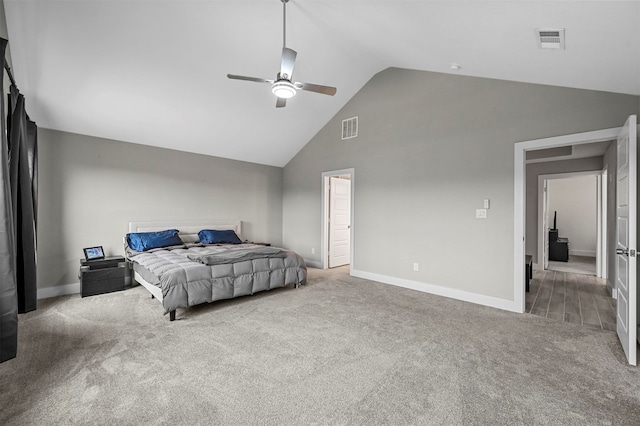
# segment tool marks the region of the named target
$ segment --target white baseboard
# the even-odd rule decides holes
[[[41,288],[37,290],[37,299],[43,299],[60,296],[80,293],[80,283],[74,283],[61,286]]]
[[[570,249],[569,252],[570,255],[581,256],[592,257],[596,257],[596,251],[582,250],[574,250]]]
[[[304,259],[305,263],[308,267],[310,267],[318,269],[322,269],[322,265],[321,262],[314,261],[310,260]]]
[[[409,280],[368,272],[352,269],[351,275],[357,277],[410,289],[463,301],[500,309],[512,312],[520,312],[513,300],[507,300],[451,288]]]

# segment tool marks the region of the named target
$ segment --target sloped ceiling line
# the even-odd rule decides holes
[[[493,1],[291,0],[287,6],[287,45],[297,51],[296,79],[339,87],[334,98],[310,93],[289,100],[286,108],[277,109],[269,85],[242,84],[226,79],[226,73],[270,76],[279,65],[282,37],[282,4],[280,0],[142,1],[4,0],[14,73],[30,103],[30,113],[41,127],[282,167],[380,70],[395,67],[640,95],[640,2]],[[543,27],[566,28],[566,50],[538,50],[534,29]],[[452,62],[462,65],[458,72],[448,68]]]

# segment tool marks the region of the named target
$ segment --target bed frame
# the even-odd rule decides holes
[[[160,231],[168,229],[178,229],[180,238],[186,243],[199,241],[198,232],[203,229],[222,230],[234,230],[237,235],[242,239],[241,230],[241,221],[237,220],[228,220],[224,221],[177,221],[155,222],[129,222],[129,233],[138,232],[149,232]],[[147,281],[141,276],[137,272],[133,271],[133,279],[148,290],[151,294],[151,297],[157,299],[161,304],[163,299],[162,290],[157,286]],[[170,317],[170,321],[174,321],[176,313],[174,310],[169,312]]]

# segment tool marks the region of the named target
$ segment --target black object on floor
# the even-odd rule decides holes
[[[559,261],[568,262],[569,258],[569,243],[568,238],[559,238],[555,241],[549,241],[549,260],[555,261]]]

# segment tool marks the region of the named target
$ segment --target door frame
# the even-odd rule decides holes
[[[601,230],[603,225],[601,222],[603,209],[606,209],[606,200],[603,201],[599,188],[602,174],[602,170],[594,170],[592,171],[570,172],[538,175],[538,185],[537,189],[538,195],[538,222],[537,226],[538,232],[537,238],[538,242],[537,261],[534,265],[535,269],[544,270],[544,250],[548,237],[545,233],[543,227],[543,215],[545,214],[543,207],[543,193],[544,181],[563,179],[568,179],[587,176],[596,176],[596,241],[596,252],[597,276],[601,277],[600,263],[602,263],[602,248],[606,243],[606,238],[602,238]],[[604,223],[605,228],[607,223]]]
[[[518,142],[514,144],[514,256],[513,260],[514,272],[514,280],[513,295],[514,311],[524,313],[525,309],[525,266],[526,222],[525,218],[526,208],[525,200],[526,190],[526,166],[525,161],[526,151],[531,150],[564,146],[569,145],[575,145],[612,140],[616,140],[621,127],[600,130]]]
[[[355,226],[354,204],[355,182],[355,168],[344,169],[324,172],[322,174],[322,190],[321,213],[321,243],[320,252],[321,260],[320,264],[322,269],[328,269],[328,236],[329,228],[328,224],[329,210],[329,177],[338,176],[350,175],[351,186],[350,205],[350,221],[351,225],[350,232],[350,258],[349,269],[350,273],[353,268],[355,248],[354,240]]]
[[[598,210],[597,224],[598,228],[597,263],[597,276],[601,278],[608,279],[608,250],[607,243],[608,231],[607,227],[608,215],[608,197],[615,194],[608,194],[608,174],[607,165],[605,164],[597,179],[597,192],[599,209]]]

